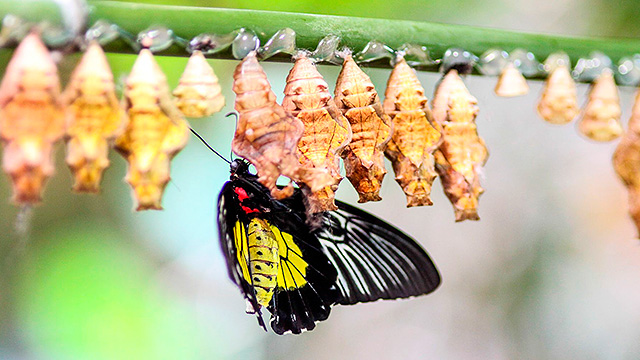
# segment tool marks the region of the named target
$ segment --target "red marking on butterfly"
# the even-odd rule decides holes
[[[242,210],[247,214],[254,213],[258,213],[261,211],[257,209],[253,209],[246,206],[242,205],[242,202],[247,199],[249,199],[249,195],[247,193],[244,189],[239,187],[234,187],[234,191],[238,197],[239,202],[240,200]]]

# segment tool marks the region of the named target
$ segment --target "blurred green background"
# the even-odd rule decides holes
[[[411,300],[378,302],[334,309],[330,319],[304,335],[279,337],[261,330],[253,316],[244,314],[245,304],[237,288],[228,280],[214,225],[216,196],[228,175],[228,167],[194,138],[172,163],[172,180],[164,193],[164,211],[134,212],[128,185],[122,181],[127,168],[123,158],[111,153],[112,166],[105,173],[101,195],[73,195],[61,143],[56,150],[56,175],[49,181],[42,204],[33,210],[27,236],[17,236],[18,209],[8,202],[11,193],[8,177],[0,176],[0,221],[0,359],[299,359],[395,358],[420,359],[640,359],[640,253],[634,227],[627,215],[626,193],[609,164],[616,142],[598,145],[577,135],[574,125],[550,126],[537,117],[534,109],[543,84],[532,81],[530,95],[506,100],[493,95],[495,78],[469,76],[465,82],[479,101],[478,127],[492,154],[485,169],[484,194],[480,202],[481,222],[454,223],[453,212],[437,180],[433,190],[434,207],[405,209],[405,197],[389,173],[382,188],[383,202],[359,205],[414,235],[431,254],[443,275],[443,286],[432,295]],[[431,21],[575,35],[640,37],[636,1],[574,0],[531,2],[521,0],[459,1],[376,0],[340,2],[330,1],[166,1],[155,3],[231,7]],[[192,126],[223,154],[228,154],[235,122],[222,116],[233,109],[232,73],[237,61],[212,60],[228,103],[222,111],[211,118],[191,121]],[[279,100],[291,64],[263,64]],[[174,88],[187,59],[157,57]],[[136,57],[113,54],[108,56],[116,79],[121,83]],[[383,95],[389,69],[365,69]],[[635,89],[620,88],[624,123],[628,119]],[[63,58],[59,69],[64,84],[80,55]],[[345,179],[337,197],[353,204],[358,197]],[[440,75],[419,73],[429,97]],[[340,67],[320,66],[320,70],[329,84],[334,84]],[[11,51],[0,51],[0,68],[3,72]],[[579,96],[584,101],[587,85],[579,85]]]

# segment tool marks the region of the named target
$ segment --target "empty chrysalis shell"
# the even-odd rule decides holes
[[[221,92],[221,88],[213,69],[209,64],[202,53],[196,50],[190,57],[183,73],[176,88],[172,93],[176,98],[176,104],[178,108],[186,117],[197,118],[209,116],[221,110],[225,104],[225,99]]]
[[[67,150],[66,161],[74,175],[74,181],[73,190],[79,192],[98,192],[103,172],[110,164],[108,157],[109,144],[124,128],[126,119],[116,96],[113,76],[105,55],[97,41],[92,41],[88,47],[80,62],[72,73],[69,83],[63,94],[67,129]]]
[[[413,70],[402,57],[396,64],[389,78],[385,94],[384,107],[385,112],[392,120],[394,131],[385,151],[386,156],[391,160],[398,184],[401,186],[407,198],[407,207],[433,205],[430,196],[432,184],[437,174],[434,167],[434,158],[433,153],[438,147],[442,141],[441,126],[435,122],[428,105],[428,99],[424,96],[425,91]]]
[[[537,106],[537,110],[540,116],[549,123],[556,124],[565,124],[570,122],[579,114],[576,85],[571,75],[568,65],[559,65],[552,70],[547,80],[540,100]]]
[[[370,79],[358,66],[350,55],[345,55],[342,69],[338,77],[335,92],[335,100],[338,107],[350,123],[353,134],[351,141],[342,154],[345,164],[345,169],[347,177],[359,194],[358,202],[381,201],[379,194],[382,181],[386,172],[384,165],[384,151],[388,142],[391,138],[392,132],[391,122],[388,116],[384,112],[374,86]]]
[[[351,141],[351,131],[349,123],[336,106],[331,95],[328,90],[328,85],[316,68],[315,64],[306,56],[300,55],[297,59],[287,78],[287,83],[284,91],[285,95],[282,105],[285,111],[299,119],[304,125],[304,131],[302,137],[298,143],[298,148],[300,152],[300,162],[303,168],[325,169],[333,179],[333,183],[316,192],[310,192],[307,196],[309,213],[314,213],[332,210],[337,210],[334,200],[338,185],[342,179],[339,167],[339,155],[344,147]]]
[[[443,142],[440,147],[435,153],[436,169],[440,177],[445,193],[454,207],[456,221],[471,220],[480,220],[477,212],[478,198],[484,191],[480,184],[480,173],[488,157],[488,152],[483,140],[478,135],[475,120],[478,111],[477,100],[470,94],[456,70],[451,69],[437,87],[433,102],[433,110],[435,119],[443,128]]]
[[[161,202],[164,189],[170,178],[170,161],[186,144],[188,139],[189,127],[171,98],[166,78],[149,49],[143,49],[138,56],[129,76],[126,81],[126,85],[124,93],[125,107],[129,120],[125,130],[116,140],[116,148],[127,160],[129,164],[126,181],[132,186],[137,203],[136,210],[142,210],[151,209],[158,210],[162,209]]]
[[[582,134],[595,141],[605,142],[613,140],[619,137],[623,131],[620,121],[621,111],[618,92],[612,72],[609,70],[604,70],[591,86],[587,103],[585,107],[583,116],[579,124],[579,129]]]
[[[60,85],[56,66],[38,33],[31,33],[24,38],[14,53],[8,65],[0,87],[0,137],[4,145],[2,164],[3,170],[11,177],[13,188],[13,201],[17,204],[39,203],[46,180],[54,173],[54,163],[52,157],[53,144],[64,136],[64,118],[63,109],[60,99]]]
[[[509,62],[502,71],[498,79],[498,81],[494,90],[497,96],[506,97],[512,97],[525,95],[529,92],[529,87],[524,76],[512,62]]]
[[[629,121],[628,129],[614,153],[613,158],[614,169],[627,188],[629,195],[629,211],[640,235],[640,91],[636,95],[631,117]]]
[[[275,182],[281,174],[295,181],[302,182],[315,192],[333,184],[334,180],[325,169],[305,169],[300,167],[297,145],[303,134],[304,128],[302,121],[286,113],[281,105],[276,103],[276,97],[272,90],[265,73],[257,60],[255,52],[250,52],[246,58],[237,66],[234,75],[234,81],[233,90],[236,94],[235,109],[240,113],[234,137],[232,141],[232,149],[236,154],[249,160],[256,168],[260,182],[269,189],[274,197],[280,199],[293,195],[293,188],[290,182],[284,189],[278,189]]]

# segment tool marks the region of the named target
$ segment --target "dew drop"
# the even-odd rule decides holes
[[[0,32],[0,47],[14,46],[18,44],[20,40],[27,36],[33,24],[26,22],[21,18],[11,14],[7,14],[2,20],[2,28]]]
[[[392,60],[395,58],[395,54],[393,50],[389,47],[378,41],[369,41],[363,50],[355,54],[353,58],[357,62],[364,63],[386,58]]]
[[[201,51],[205,55],[211,55],[223,51],[229,47],[238,34],[238,30],[224,35],[210,34],[201,34],[193,38],[189,43],[186,50],[192,53],[195,51]]]
[[[275,55],[279,53],[294,54],[296,47],[296,35],[295,31],[289,28],[285,28],[280,30],[273,35],[262,48],[259,49],[258,54],[262,59],[266,59]]]
[[[426,46],[419,46],[421,45],[407,43],[402,45],[397,51],[398,55],[403,56],[408,65],[413,66],[426,66],[433,65],[435,62],[430,58],[428,50]]]
[[[93,41],[97,41],[100,45],[104,45],[118,38],[120,34],[117,25],[108,22],[104,20],[99,20],[85,32],[85,39],[87,43]]]
[[[550,73],[558,67],[563,66],[570,68],[571,64],[569,56],[563,52],[557,52],[549,55],[545,61],[543,66],[544,72]]]
[[[510,54],[509,59],[514,65],[524,76],[529,77],[533,77],[539,75],[542,69],[542,66],[533,53],[523,49],[514,49]]]
[[[323,38],[319,43],[316,49],[311,54],[310,58],[318,62],[322,61],[331,63],[336,64],[341,64],[342,62],[336,55],[337,50],[340,42],[340,37],[335,35],[328,35]]]
[[[503,50],[494,48],[488,50],[481,55],[478,62],[478,69],[481,74],[488,76],[499,76],[508,63],[509,54]]]
[[[446,50],[441,61],[440,71],[444,73],[448,72],[451,68],[456,68],[460,74],[468,74],[472,72],[474,64],[478,61],[478,57],[470,52],[460,48],[451,48]]]
[[[606,69],[612,70],[613,64],[610,58],[601,52],[593,52],[589,54],[589,58],[580,58],[575,67],[572,75],[579,81],[589,82],[593,81]]]
[[[172,30],[166,27],[162,26],[153,26],[139,33],[137,37],[137,41],[142,47],[147,48],[152,52],[157,52],[165,50],[173,44],[174,40],[174,35]]]
[[[260,40],[254,31],[243,28],[239,30],[237,35],[232,42],[232,53],[235,59],[244,59],[249,53],[258,49],[260,44]]]
[[[640,83],[640,54],[636,54],[631,57],[625,57],[621,58],[618,64],[616,78],[617,82],[622,85],[633,86],[638,86]]]

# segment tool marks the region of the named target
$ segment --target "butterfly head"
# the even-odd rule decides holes
[[[246,160],[242,159],[236,159],[232,161],[231,160],[230,167],[231,178],[238,177],[240,177],[249,173],[249,165],[250,165]]]

